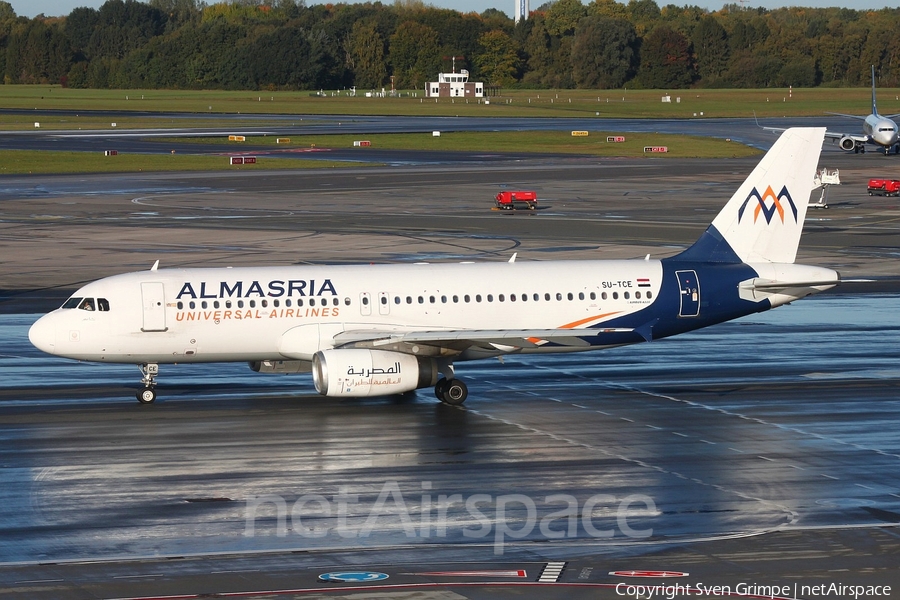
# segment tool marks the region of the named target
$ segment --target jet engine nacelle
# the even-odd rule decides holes
[[[331,397],[363,397],[395,394],[435,385],[440,374],[435,360],[396,352],[365,349],[329,349],[317,352],[313,357],[312,371],[315,387],[318,393]]]
[[[856,141],[850,137],[846,136],[839,139],[839,144],[840,148],[844,150],[849,152],[853,151],[856,147]]]

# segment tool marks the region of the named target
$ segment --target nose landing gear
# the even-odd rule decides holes
[[[142,375],[141,382],[143,386],[136,394],[137,400],[143,404],[148,404],[152,403],[156,400],[157,394],[155,389],[156,383],[155,379],[159,372],[159,368],[158,364],[153,363],[138,365]]]

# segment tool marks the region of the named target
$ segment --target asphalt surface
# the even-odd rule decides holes
[[[893,157],[826,155],[820,165],[840,169],[843,185],[828,190],[829,209],[810,209],[798,262],[838,268],[849,281],[836,292],[678,338],[591,354],[509,358],[458,365],[471,393],[464,409],[441,406],[428,389],[395,398],[336,400],[316,396],[308,375],[265,377],[241,365],[165,366],[158,403],[141,407],[132,399],[139,377],[136,368],[75,363],[43,355],[27,342],[27,327],[45,307],[56,305],[80,282],[161,262],[166,266],[434,260],[529,260],[668,256],[697,238],[756,160],[709,161],[553,159],[501,159],[462,170],[427,164],[341,171],[1,178],[0,198],[0,596],[25,598],[226,597],[552,598],[649,597],[617,584],[684,585],[673,597],[891,597],[844,587],[830,594],[814,585],[900,586],[900,401],[898,387],[897,199],[866,196],[864,182],[892,165]],[[504,214],[489,209],[496,190],[523,185],[538,190],[542,208],[534,214]],[[349,581],[322,581],[323,574],[349,573]],[[626,577],[632,571],[655,571],[656,577]]]

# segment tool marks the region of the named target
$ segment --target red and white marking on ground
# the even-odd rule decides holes
[[[686,577],[690,574],[686,572],[666,571],[651,571],[647,570],[637,571],[632,571],[620,570],[609,572],[609,575],[623,577],[642,577],[651,578],[674,577]]]

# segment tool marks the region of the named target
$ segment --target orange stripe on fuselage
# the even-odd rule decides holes
[[[617,312],[606,313],[583,319],[567,324],[561,326],[560,329],[570,329],[575,328],[593,321],[617,314],[622,311],[615,311]]]

